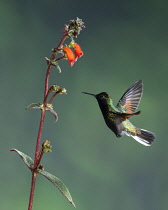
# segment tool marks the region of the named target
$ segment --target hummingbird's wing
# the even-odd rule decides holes
[[[139,80],[131,86],[123,95],[119,101],[117,105],[117,107],[118,109],[126,111],[126,113],[130,114],[134,113],[140,102],[141,96],[142,98],[143,88],[143,84],[142,80]]]

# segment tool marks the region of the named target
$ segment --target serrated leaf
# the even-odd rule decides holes
[[[43,104],[37,103],[33,103],[29,105],[26,107],[26,110],[33,109],[42,109],[43,108]]]
[[[54,116],[55,118],[55,122],[59,121],[58,120],[58,116],[56,112],[51,108],[47,108],[47,110],[51,112]]]
[[[55,176],[51,174],[46,171],[39,170],[38,173],[39,173],[45,177],[55,185],[66,198],[72,205],[76,208],[76,207],[73,201],[69,191],[67,187],[65,185],[60,179]]]
[[[23,161],[27,166],[30,170],[33,166],[34,164],[34,162],[31,158],[31,157],[28,156],[20,151],[16,149],[12,149],[9,151],[14,151],[21,157]]]

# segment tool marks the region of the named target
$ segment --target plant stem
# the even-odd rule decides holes
[[[36,181],[36,177],[37,173],[36,174],[36,169],[38,166],[39,162],[39,158],[40,142],[42,134],[42,131],[44,123],[45,113],[47,111],[43,110],[41,112],[41,117],[39,127],[37,139],[36,146],[35,154],[34,159],[34,169],[32,169],[32,175],[31,188],[30,192],[29,203],[28,210],[32,210],[32,208],[34,197],[35,185]]]
[[[51,104],[53,99],[55,98],[55,96],[59,94],[57,91],[56,94],[55,92],[51,98],[48,103]]]
[[[30,192],[29,203],[28,210],[32,210],[34,196],[35,186],[36,181],[36,177],[37,173],[33,171],[32,172],[32,177],[31,188]]]
[[[45,109],[41,111],[41,117],[39,127],[37,139],[36,143],[36,147],[34,159],[34,168],[36,169],[38,166],[39,162],[39,158],[40,144],[42,133],[44,122],[45,114],[46,110]]]
[[[46,105],[46,103],[47,97],[46,97],[48,92],[48,88],[49,80],[50,73],[52,66],[51,64],[50,64],[47,69],[46,77],[45,81],[45,85],[44,98],[44,105]],[[55,54],[54,52],[53,56]],[[52,57],[52,56],[51,55],[51,57]],[[51,59],[51,58],[50,57],[50,59]]]
[[[52,64],[49,64],[47,69],[45,81],[44,98],[43,102],[44,108],[41,112],[41,116],[40,121],[38,133],[36,144],[36,146],[34,158],[34,168],[32,170],[32,175],[31,188],[30,192],[29,203],[28,210],[32,210],[33,203],[36,179],[37,171],[36,173],[37,168],[40,163],[42,155],[41,157],[40,152],[40,145],[42,133],[44,122],[45,115],[46,111],[46,107],[47,99],[49,92],[48,93],[49,81],[50,73],[52,68]],[[68,36],[69,35],[64,35],[61,40],[57,48],[55,49],[60,50],[62,47],[62,45],[65,40]],[[50,58],[50,60],[54,60],[58,53],[57,51],[55,52],[54,52]]]
[[[68,36],[69,35],[64,35],[61,40],[58,46],[57,47],[58,50],[60,50],[64,41],[65,41]]]
[[[48,91],[49,79],[50,73],[52,66],[51,64],[50,64],[47,69],[46,77],[45,82],[44,98],[44,105],[46,102],[46,98]],[[64,35],[61,40],[59,44],[55,49],[60,50],[62,46],[62,45],[68,36],[69,35]],[[55,52],[54,52],[50,58],[50,60],[54,60],[58,53],[57,51]],[[61,58],[62,60],[62,57]]]

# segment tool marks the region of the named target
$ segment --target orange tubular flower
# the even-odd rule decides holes
[[[75,56],[73,52],[69,47],[65,46],[64,49],[65,54],[69,62],[67,62],[71,65],[69,66],[73,66],[75,61]]]
[[[83,52],[80,46],[78,45],[80,44],[75,43],[74,48],[74,52],[76,56],[75,59],[75,61],[82,56],[83,56],[84,53]]]

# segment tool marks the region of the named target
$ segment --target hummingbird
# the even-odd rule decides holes
[[[102,92],[98,94],[94,94],[85,92],[81,92],[95,97],[96,98],[107,126],[115,133],[116,137],[120,137],[124,135],[125,134],[132,137],[137,141],[142,144],[149,147],[156,137],[155,134],[149,131],[142,129],[138,128],[132,124],[129,120],[129,118],[135,115],[139,115],[141,112],[139,111],[135,112],[140,102],[142,96],[143,90],[143,84],[142,80],[138,80],[130,87],[127,90],[123,95],[116,106],[114,106],[112,99],[106,92]]]

